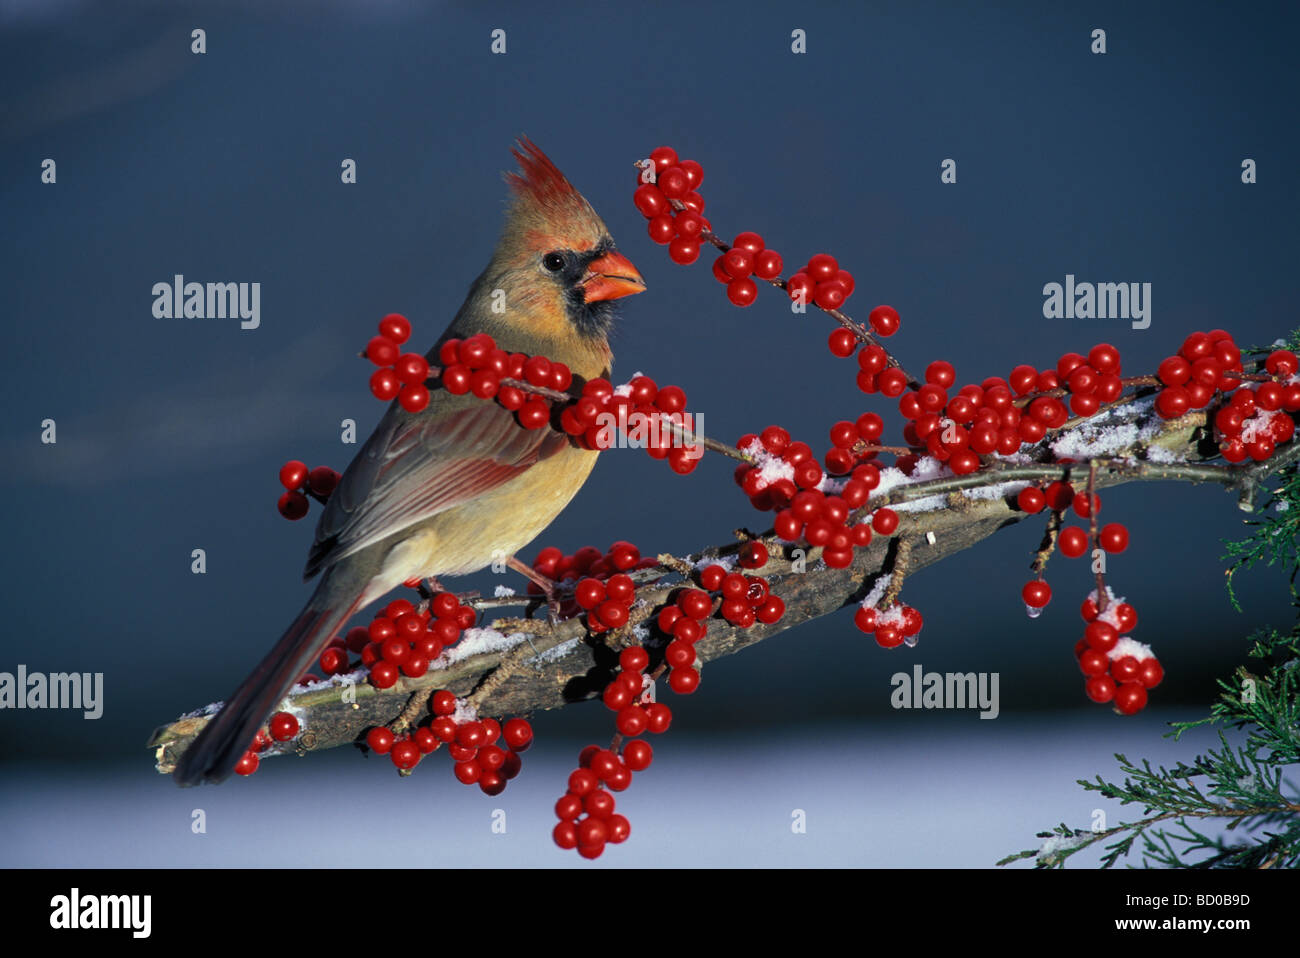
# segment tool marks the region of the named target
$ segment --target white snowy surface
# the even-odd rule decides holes
[[[387,759],[346,749],[266,761],[254,776],[200,789],[180,789],[154,772],[150,754],[124,765],[12,761],[0,768],[0,817],[6,832],[0,864],[12,867],[192,866],[317,867],[804,867],[945,866],[986,868],[1008,853],[1041,846],[1034,834],[1057,825],[1090,828],[1094,809],[1103,808],[1112,824],[1132,815],[1130,810],[1079,789],[1074,780],[1115,773],[1114,752],[1170,764],[1218,741],[1213,730],[1188,734],[1180,744],[1161,738],[1167,721],[1201,712],[1148,710],[1126,719],[1097,706],[1068,713],[1008,714],[986,723],[965,715],[902,711],[859,721],[754,734],[748,727],[728,735],[693,736],[676,721],[667,734],[652,737],[655,760],[616,801],[633,826],[630,840],[591,864],[552,846],[553,806],[578,751],[592,736],[556,741],[538,716],[538,744],[523,755],[523,771],[502,795],[490,798],[453,780],[446,755],[435,753],[403,779]],[[381,808],[385,822],[419,821],[422,827],[385,838],[363,811]],[[1088,867],[1100,857],[1088,849],[1071,860],[1071,867]],[[196,807],[206,812],[206,834],[190,830]],[[791,831],[795,809],[806,814],[806,834]],[[505,834],[492,830],[497,808],[505,812]],[[602,711],[591,708],[592,727],[609,725]]]

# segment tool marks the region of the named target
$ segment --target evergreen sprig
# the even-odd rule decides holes
[[[1300,796],[1284,772],[1300,764],[1300,615],[1287,633],[1266,626],[1252,634],[1249,656],[1262,662],[1255,672],[1243,665],[1228,679],[1219,679],[1220,694],[1204,719],[1173,723],[1166,736],[1178,740],[1189,729],[1218,724],[1220,746],[1170,768],[1134,763],[1121,753],[1116,755],[1123,782],[1078,780],[1081,787],[1126,805],[1142,806],[1142,818],[1102,830],[1073,829],[1063,823],[1038,835],[1042,846],[1006,856],[997,865],[1033,858],[1037,867],[1058,868],[1079,851],[1105,841],[1101,867],[1110,868],[1137,848],[1143,865],[1213,869],[1296,867],[1300,862]],[[1300,530],[1300,478],[1294,465],[1281,472],[1281,483],[1269,496],[1267,516],[1250,524],[1255,529],[1245,541],[1227,544],[1229,596],[1240,612],[1232,587],[1232,574],[1261,560],[1290,564],[1293,604],[1300,613],[1294,582],[1300,563],[1295,540]],[[1222,834],[1210,835],[1193,823],[1218,821]],[[1241,745],[1230,744],[1223,728],[1246,733]],[[1300,344],[1300,329],[1290,337],[1292,347]]]

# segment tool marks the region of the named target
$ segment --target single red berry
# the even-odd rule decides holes
[[[892,306],[882,305],[873,309],[869,315],[869,322],[872,327],[879,335],[887,337],[892,335],[898,330],[901,321],[898,313]]]
[[[395,685],[400,675],[399,667],[388,660],[378,662],[371,668],[370,677],[371,684],[380,689],[386,689]]]
[[[1164,669],[1154,657],[1140,660],[1140,665],[1138,678],[1142,685],[1148,689],[1153,688],[1160,684],[1164,676]]]
[[[749,278],[731,280],[727,287],[727,296],[731,303],[739,307],[747,307],[755,301],[757,296],[757,286],[753,280]]]
[[[403,740],[395,743],[389,753],[390,759],[397,768],[405,770],[413,768],[419,762],[421,755],[419,748],[415,743],[409,740]]]
[[[387,754],[392,748],[396,740],[394,733],[386,727],[379,726],[369,730],[366,737],[366,743],[371,750],[379,754]]]
[[[767,548],[761,541],[752,540],[747,542],[741,547],[738,557],[738,562],[741,567],[750,569],[759,568],[767,563],[769,556]],[[703,616],[694,616],[700,618]]]
[[[844,327],[837,327],[829,336],[828,344],[831,354],[841,358],[846,358],[854,354],[857,347],[857,339],[852,331]]]
[[[1109,702],[1114,698],[1116,689],[1115,682],[1106,675],[1092,676],[1085,682],[1085,692],[1092,701],[1102,704]]]
[[[1046,505],[1046,498],[1042,490],[1035,487],[1028,487],[1018,492],[1017,503],[1021,511],[1030,514],[1035,514],[1041,511]]]
[[[253,774],[257,769],[260,763],[260,759],[254,751],[246,751],[236,764],[234,768],[235,773],[242,776],[247,776]]]
[[[1122,553],[1127,549],[1129,542],[1129,535],[1125,526],[1118,523],[1111,523],[1102,527],[1098,535],[1099,544],[1104,551],[1115,554]]]
[[[268,726],[272,738],[282,742],[292,740],[299,733],[299,722],[295,716],[287,712],[277,712],[271,718]]]
[[[553,839],[559,848],[569,850],[576,848],[578,844],[577,826],[571,821],[560,821],[553,830]]]
[[[887,536],[892,535],[899,525],[898,514],[889,508],[880,508],[873,514],[872,527],[876,533]]]
[[[1022,597],[1026,605],[1032,608],[1041,609],[1049,603],[1051,595],[1051,589],[1047,582],[1039,580],[1027,582],[1022,589]]]
[[[649,665],[649,655],[642,646],[631,646],[622,650],[620,654],[620,667],[627,672],[642,672]],[[712,568],[721,568],[716,566]]]
[[[1058,545],[1063,555],[1070,558],[1076,558],[1084,554],[1088,545],[1088,534],[1080,528],[1071,526],[1061,530],[1058,540]]]
[[[675,693],[684,695],[693,693],[698,687],[700,680],[700,675],[697,670],[689,668],[673,668],[669,677],[669,685]]]
[[[678,236],[669,242],[669,255],[674,262],[680,265],[688,265],[693,263],[698,259],[700,252],[700,243],[698,238]]]
[[[672,714],[670,707],[663,703],[654,702],[645,706],[648,721],[647,728],[651,733],[660,734],[666,731],[671,726]]]
[[[1107,623],[1099,621],[1091,621],[1085,629],[1084,640],[1089,646],[1103,653],[1109,652],[1118,643],[1119,633],[1115,628]]]
[[[622,757],[627,767],[634,772],[645,770],[651,764],[653,756],[653,750],[649,743],[640,739],[634,739],[624,743],[622,747]]]
[[[1116,709],[1123,714],[1128,715],[1135,714],[1147,705],[1148,697],[1147,690],[1140,681],[1125,681],[1120,684],[1115,694],[1114,701]]]
[[[670,210],[670,204],[658,186],[648,183],[644,183],[637,188],[633,195],[633,201],[638,210],[648,219],[664,214]]]
[[[411,332],[411,325],[407,319],[399,314],[393,313],[385,316],[380,322],[378,328],[380,334],[394,343],[400,345],[406,342]]]
[[[648,223],[647,232],[652,241],[659,245],[667,245],[672,242],[676,234],[676,225],[671,215],[665,213],[651,218]]]
[[[302,493],[295,491],[286,491],[278,499],[277,506],[278,511],[284,518],[295,521],[304,517],[309,512],[309,501]]]
[[[292,491],[300,489],[306,480],[309,473],[308,467],[302,461],[292,460],[282,465],[279,471],[279,480],[286,489]]]
[[[753,269],[753,274],[760,279],[767,280],[777,279],[783,268],[782,258],[775,250],[765,249],[755,255]]]

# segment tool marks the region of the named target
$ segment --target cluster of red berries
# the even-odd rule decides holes
[[[1069,394],[1069,409],[1077,416],[1089,417],[1095,414],[1102,404],[1115,401],[1123,392],[1121,358],[1118,350],[1112,345],[1105,343],[1094,346],[1086,357],[1076,353],[1067,353],[1059,358],[1055,371],[1055,382],[1060,386],[1052,385],[1053,378],[1026,365],[1018,367],[1012,372],[1010,383],[1020,396],[1034,391],[1043,392],[1046,388],[1065,388]]]
[[[587,746],[580,754],[578,766],[569,776],[567,792],[556,802],[555,810],[559,822],[553,832],[554,841],[562,849],[577,849],[584,858],[594,859],[602,853],[607,843],[621,843],[630,835],[630,824],[624,816],[616,813],[613,792],[621,792],[631,785],[632,775],[649,767],[653,759],[653,750],[648,742],[632,737],[647,732],[658,734],[668,730],[673,715],[668,705],[651,701],[644,673],[649,664],[649,655],[643,647],[632,646],[622,650],[619,659],[620,671],[602,695],[606,706],[616,713],[616,726],[620,735],[629,737],[617,752],[594,745]]]
[[[804,268],[794,273],[786,283],[787,293],[792,301],[806,304],[810,302],[825,310],[839,309],[853,293],[855,286],[853,276],[848,271],[841,268],[835,258],[829,254],[821,253],[812,256]],[[896,326],[886,336],[896,330]]]
[[[781,276],[781,253],[769,249],[760,234],[746,232],[737,234],[730,249],[714,261],[714,278],[727,288],[727,299],[739,307],[745,307],[758,299],[758,285],[751,277],[771,280]]]
[[[1113,701],[1117,710],[1126,715],[1132,715],[1144,708],[1148,700],[1148,690],[1158,685],[1164,677],[1163,668],[1147,646],[1123,635],[1137,627],[1137,612],[1128,603],[1109,597],[1105,613],[1098,613],[1095,589],[1082,606],[1081,613],[1086,623],[1084,636],[1076,643],[1074,651],[1081,670],[1086,677],[1085,693],[1092,701],[1102,704]]]
[[[267,729],[258,731],[252,744],[235,765],[234,772],[244,777],[253,774],[260,766],[260,759],[258,754],[274,742],[289,742],[299,734],[300,724],[296,716],[288,712],[281,711],[276,713],[269,719]]]
[[[1187,336],[1177,354],[1168,357],[1159,364],[1156,375],[1162,387],[1156,398],[1155,409],[1163,419],[1177,418],[1192,409],[1203,409],[1209,404],[1217,391],[1230,391],[1240,385],[1241,379],[1230,374],[1243,371],[1240,352],[1231,335],[1223,330],[1218,329],[1207,332],[1193,332]]]
[[[576,588],[574,598],[560,604],[560,615],[568,617],[599,608],[611,598],[608,582],[614,576],[620,580],[613,588],[614,596],[622,596],[627,589],[623,579],[632,580],[624,573],[657,565],[653,557],[642,557],[639,549],[630,542],[620,540],[613,543],[605,553],[593,546],[582,547],[572,554],[566,554],[557,547],[544,547],[532,563],[533,570],[549,580],[559,583],[590,580],[605,590],[605,598],[592,607],[584,606]],[[541,586],[531,581],[528,586],[528,594],[536,596],[543,595]],[[582,588],[589,601],[595,596],[594,586],[589,585]],[[615,627],[605,621],[600,631]],[[603,621],[602,615],[597,613],[596,619]],[[618,614],[611,611],[611,615],[616,618]]]
[[[495,399],[503,408],[516,413],[519,424],[528,429],[540,429],[551,421],[551,407],[546,398],[535,394],[530,395],[518,387],[502,384],[502,380],[511,379],[538,388],[546,388],[562,392],[567,391],[572,383],[572,373],[565,364],[542,356],[528,356],[522,353],[511,353],[497,347],[493,337],[485,333],[478,333],[463,340],[449,339],[439,347],[439,359],[443,367],[440,376],[444,388],[453,395],[473,394],[482,400]]]
[[[715,279],[726,286],[728,299],[737,307],[747,307],[755,301],[757,296],[757,285],[753,276],[760,280],[773,281],[779,277],[783,267],[783,260],[778,252],[766,247],[764,239],[757,233],[746,231],[736,236],[729,250],[718,257],[714,262],[712,270]]]
[[[603,378],[592,379],[583,385],[581,397],[563,409],[559,420],[561,428],[587,449],[605,449],[613,443],[613,437],[599,422],[612,423],[629,438],[641,441],[652,459],[666,459],[675,473],[684,474],[692,472],[698,463],[701,451],[685,434],[689,415],[686,411],[686,394],[680,387],[671,385],[660,387],[649,377],[639,374],[624,386],[616,387]]]
[[[900,367],[891,364],[889,354],[881,345],[872,343],[864,346],[858,351],[857,358],[859,369],[856,379],[857,386],[863,393],[874,394],[878,392],[888,398],[898,398],[908,387],[908,377]],[[881,335],[891,335],[898,327],[898,316],[892,307],[882,306],[872,312],[870,321],[874,330]],[[828,345],[834,355],[846,357],[852,354],[848,347],[856,344],[857,337],[846,329],[833,331]],[[882,326],[890,332],[882,332]]]
[[[328,466],[320,466],[310,469],[301,461],[291,460],[282,465],[279,472],[279,480],[286,490],[279,498],[277,506],[279,512],[285,519],[296,520],[303,518],[309,510],[308,494],[321,502],[325,502],[337,486],[341,475]]]
[[[885,507],[874,512],[870,521],[849,525],[850,512],[864,505],[881,480],[878,466],[868,461],[855,466],[856,461],[876,456],[862,445],[879,439],[884,423],[875,413],[865,413],[855,422],[842,421],[831,428],[832,449],[826,455],[826,472],[841,475],[851,472],[836,495],[826,493],[825,474],[806,442],[792,441],[787,429],[771,425],[760,434],[747,434],[738,441],[738,448],[756,461],[754,465],[743,463],[735,469],[734,479],[759,511],[775,510],[774,531],[781,540],[793,542],[802,537],[812,546],[823,548],[823,560],[833,568],[846,568],[852,561],[853,549],[869,546],[873,532],[891,536],[898,526],[897,513]]]
[[[1295,422],[1288,413],[1300,410],[1300,383],[1284,385],[1274,381],[1259,383],[1255,389],[1243,388],[1234,393],[1228,403],[1219,409],[1214,420],[1219,436],[1220,452],[1228,462],[1238,463],[1250,458],[1261,462],[1270,457],[1277,446],[1291,440],[1295,431]],[[1295,370],[1295,356],[1287,351],[1283,359],[1273,365],[1280,370]],[[1269,357],[1270,362],[1283,350]],[[1292,376],[1294,372],[1285,373],[1281,375]]]
[[[923,618],[918,610],[901,602],[896,602],[884,611],[867,604],[860,605],[854,616],[855,626],[865,634],[874,635],[876,641],[882,648],[894,648],[902,644],[910,637],[917,635],[923,626]]]
[[[669,246],[670,259],[681,265],[688,265],[698,260],[702,235],[711,232],[711,225],[703,216],[704,200],[697,191],[703,177],[703,170],[700,164],[692,160],[679,161],[676,151],[669,147],[659,147],[650,154],[653,170],[648,166],[638,172],[638,185],[633,197],[634,204],[648,221],[648,234],[655,243]],[[679,209],[673,201],[682,205]]]
[[[405,317],[394,313],[386,316],[379,322],[379,333],[367,343],[364,356],[379,367],[371,375],[370,388],[373,395],[386,403],[396,397],[405,410],[415,413],[427,407],[430,396],[426,383],[430,374],[430,368],[426,358],[416,353],[402,353],[400,348],[410,337],[411,325]]]
[[[352,669],[348,652],[359,653],[361,665],[370,669],[369,682],[379,689],[391,688],[403,674],[414,679],[423,676],[444,650],[459,641],[462,631],[474,626],[477,614],[473,608],[462,604],[453,593],[439,592],[418,607],[406,599],[394,600],[378,613],[368,626],[355,626],[343,637],[336,637],[321,654],[318,664],[326,675],[342,674]]]
[[[533,731],[530,724],[522,718],[509,719],[503,726],[494,718],[456,720],[457,700],[449,690],[439,690],[431,698],[431,717],[408,734],[398,736],[389,728],[381,726],[370,729],[366,736],[366,745],[378,754],[387,754],[398,769],[406,773],[415,767],[423,757],[445,744],[454,763],[453,774],[462,784],[479,786],[486,795],[497,795],[505,790],[507,782],[518,775],[522,766],[520,754],[532,745]]]

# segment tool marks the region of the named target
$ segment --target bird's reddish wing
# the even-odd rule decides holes
[[[412,415],[394,404],[341,478],[321,517],[304,575],[307,579],[329,565],[388,536],[483,494],[565,447],[567,438],[548,428],[530,430],[519,426],[513,414],[493,403],[466,397],[454,401],[442,400],[448,408]]]

